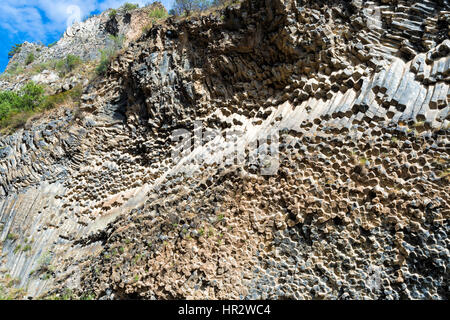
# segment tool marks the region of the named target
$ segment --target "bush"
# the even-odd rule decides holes
[[[42,103],[44,90],[42,86],[36,84],[31,81],[30,80],[18,93],[10,91],[4,91],[0,92],[0,116],[1,114],[0,119],[2,119],[6,113],[5,110],[16,111],[26,111],[32,110]]]
[[[20,101],[21,103],[18,105],[19,109],[26,110],[32,110],[38,107],[42,103],[44,98],[43,93],[44,95],[44,90],[42,86],[38,85],[31,81],[30,81],[19,91]]]
[[[167,17],[168,15],[167,11],[163,8],[155,8],[157,9],[153,9],[149,14],[149,17],[153,19],[162,19]]]
[[[128,2],[124,4],[121,8],[126,12],[128,12],[135,9],[139,8],[139,6],[140,5],[136,4],[129,3]]]
[[[111,9],[111,10],[108,15],[110,19],[111,18],[114,18],[117,14],[117,10],[115,9]]]
[[[19,92],[5,91],[0,91],[0,128],[9,128],[11,133],[16,128],[23,127],[29,118],[38,112],[48,109],[50,109],[68,102],[75,103],[79,102],[82,94],[82,86],[78,85],[70,90],[50,96],[45,96],[43,87],[32,82],[28,82]]]
[[[29,53],[25,61],[25,64],[28,65],[34,62],[35,58],[34,53]]]
[[[114,53],[114,51],[106,49],[105,50],[101,50],[101,56],[99,64],[96,68],[96,73],[99,75],[105,75],[107,71],[108,66],[112,57]]]
[[[21,51],[22,44],[15,44],[15,46],[14,44],[8,53],[8,59],[11,59],[13,56]]]
[[[7,238],[8,240],[12,240],[14,241],[18,239],[19,237],[19,236],[13,233],[8,233]]]
[[[43,103],[44,99],[43,95],[44,91],[43,87],[35,84],[33,82],[28,82],[19,92],[5,91],[0,92],[0,127],[11,127],[16,128],[23,125],[34,110],[38,108]]]
[[[105,75],[107,71],[108,66],[111,61],[111,60],[122,47],[123,45],[124,39],[125,39],[123,35],[117,36],[110,35],[110,39],[113,43],[107,47],[103,50],[100,50],[101,56],[99,64],[96,69],[96,70],[97,75]]]
[[[55,62],[55,69],[61,74],[59,75],[64,75],[72,71],[82,63],[82,59],[80,57],[70,54],[69,55],[66,58]]]
[[[69,72],[73,70],[82,63],[82,59],[77,56],[69,54],[66,58],[66,67]]]

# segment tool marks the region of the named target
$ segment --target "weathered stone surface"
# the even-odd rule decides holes
[[[247,1],[229,6],[216,13],[183,19],[171,18],[145,32],[112,61],[105,78],[94,81],[83,92],[80,115],[60,109],[12,135],[0,137],[0,215],[3,267],[34,297],[44,293],[61,293],[69,287],[78,298],[89,293],[100,299],[146,298],[255,299],[448,299],[449,228],[448,75],[448,28],[438,21],[447,19],[440,1],[415,1],[327,2],[278,0],[274,1]],[[206,131],[216,129],[221,133],[204,144],[195,144],[177,160],[170,155],[178,146],[170,137],[177,128],[199,132],[198,120]],[[276,134],[280,137],[269,145],[279,149],[278,171],[268,176],[260,173],[273,163],[252,157],[258,134]],[[236,150],[236,144],[225,139],[228,132],[242,132],[237,141],[238,148],[249,149],[246,164],[222,161]],[[68,38],[82,31],[67,30]],[[258,150],[270,147],[266,142]],[[32,249],[21,250],[28,243]]]

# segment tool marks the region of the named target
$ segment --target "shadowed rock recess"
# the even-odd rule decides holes
[[[450,4],[445,0],[318,1],[314,0],[246,0],[208,14],[183,19],[171,17],[147,30],[111,61],[106,75],[85,86],[81,105],[82,117],[62,108],[9,136],[0,136],[0,237],[2,247],[0,278],[16,280],[13,287],[25,289],[25,298],[70,292],[76,298],[88,296],[106,299],[449,299],[450,168],[449,147]],[[244,165],[221,160],[236,149],[224,137],[235,130],[243,133],[235,145],[248,150],[259,134],[279,133],[279,168],[273,175],[262,175],[259,170],[267,164],[250,155]],[[170,138],[176,128],[194,132],[196,121],[206,130],[220,130],[221,135],[202,145],[194,145],[176,161],[170,156],[179,143]]]

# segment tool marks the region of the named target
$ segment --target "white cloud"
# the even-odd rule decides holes
[[[36,41],[40,40],[44,42],[48,39],[49,35],[53,35],[61,32],[66,29],[68,18],[73,20],[73,15],[74,11],[67,11],[72,6],[78,6],[81,12],[78,16],[84,16],[98,7],[98,2],[90,0],[65,0],[61,1],[43,0],[32,1],[16,0],[3,0],[2,7],[0,11],[0,27],[7,30],[12,34],[23,33],[33,40]]]
[[[15,7],[10,5],[7,3],[2,6],[2,10],[0,10],[0,27],[7,30],[12,34],[16,34],[20,32],[28,34],[30,37],[38,39],[45,36],[45,30],[43,26],[42,18],[39,12],[36,8],[28,7]]]
[[[61,0],[57,1],[51,0],[39,0],[33,5],[38,7],[45,12],[46,17],[53,22],[63,24],[71,16],[67,9],[70,7],[76,6],[80,8],[80,12],[82,17],[87,15],[91,12],[95,10],[99,7],[98,1],[92,0]]]

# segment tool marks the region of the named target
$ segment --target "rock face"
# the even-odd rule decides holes
[[[181,19],[170,18],[148,30],[110,64],[106,79],[98,79],[85,88],[81,115],[63,109],[0,141],[0,224],[4,271],[32,297],[71,289],[75,297],[91,295],[101,299],[154,298],[247,299],[449,299],[449,283],[449,93],[449,5],[447,1],[261,1],[247,0],[208,15]],[[174,131],[181,129],[202,136],[215,129],[219,134],[173,158],[180,145],[172,139]],[[276,170],[267,174],[272,159],[253,157],[254,148],[278,150]],[[245,161],[223,161],[237,150],[244,150]],[[259,136],[271,137],[265,144],[257,141]]]
[[[19,66],[23,67],[27,70],[43,64],[64,59],[69,55],[73,55],[80,58],[85,62],[98,60],[101,56],[101,51],[114,46],[118,40],[123,41],[123,45],[127,45],[130,41],[134,41],[141,32],[142,28],[150,22],[148,12],[162,5],[158,1],[146,7],[128,12],[119,9],[115,15],[111,15],[111,10],[106,11],[96,16],[90,17],[84,21],[75,23],[69,27],[58,41],[50,46],[46,46],[38,43],[23,42],[21,50],[11,58],[5,71],[6,72],[10,71]],[[32,80],[41,84],[50,85],[49,88],[53,91],[57,91],[65,84],[52,77],[48,76],[49,69],[34,75],[30,71],[13,78],[6,81],[0,81],[0,90],[19,90],[27,81]],[[35,57],[32,63],[26,65],[27,58],[31,53]],[[115,41],[113,37],[117,37]],[[84,81],[77,81],[81,83]]]
[[[113,17],[109,17],[109,11],[106,11],[81,22],[76,22],[67,29],[61,38],[55,44],[50,47],[38,44],[26,42],[22,45],[21,51],[12,57],[6,70],[16,63],[24,64],[29,53],[34,53],[36,57],[35,63],[45,62],[51,59],[61,59],[70,54],[78,56],[85,60],[93,60],[99,57],[101,50],[111,41],[109,35],[117,36],[120,35],[126,35],[130,30],[130,18],[126,19],[126,14],[119,11],[117,15]],[[111,21],[115,21],[115,32],[112,32],[108,27],[111,23]],[[130,14],[133,18],[138,19],[138,17]]]

